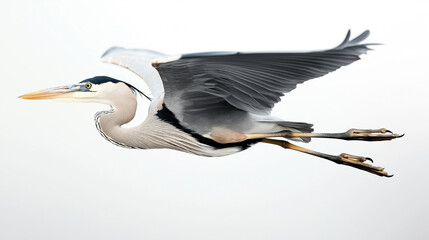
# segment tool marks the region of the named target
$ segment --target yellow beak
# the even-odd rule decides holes
[[[66,86],[47,89],[33,92],[29,93],[19,96],[19,98],[26,99],[39,100],[46,99],[67,98],[72,98],[74,92],[77,90],[76,85],[69,85],[71,86]]]

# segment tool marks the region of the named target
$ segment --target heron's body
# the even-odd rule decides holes
[[[95,116],[95,121],[97,129],[104,138],[116,145],[124,147],[140,149],[148,149],[165,148],[172,149],[204,156],[223,156],[239,152],[246,149],[259,141],[258,139],[246,140],[245,133],[255,133],[278,132],[284,130],[297,130],[285,127],[275,122],[259,122],[252,118],[251,114],[243,113],[239,120],[224,122],[221,127],[213,128],[209,128],[204,132],[198,132],[194,129],[182,125],[179,119],[161,102],[152,101],[150,105],[148,114],[144,122],[137,126],[130,128],[121,127],[125,124],[129,122],[134,118],[137,109],[137,103],[136,96],[127,85],[120,82],[114,94],[118,94],[118,97],[111,96],[112,101],[108,103],[112,106],[110,111],[97,112]],[[92,82],[100,82],[100,79],[110,80],[106,77],[97,77],[97,81]],[[303,125],[307,127],[312,125],[301,123],[294,123],[298,126]],[[91,82],[91,78],[85,81]],[[224,141],[219,140],[223,136]]]
[[[284,138],[306,142],[315,137],[373,141],[390,140],[400,136],[384,129],[372,130],[362,130],[352,129],[344,133],[336,134],[327,134],[313,133],[312,124],[301,122],[289,122],[270,115],[271,110],[284,94],[293,90],[299,84],[311,79],[319,77],[358,60],[360,55],[369,51],[368,44],[360,44],[370,33],[366,31],[354,39],[350,40],[350,32],[339,46],[329,50],[297,53],[263,53],[211,52],[169,56],[150,50],[111,48],[102,57],[102,61],[119,65],[132,71],[141,77],[148,84],[153,96],[146,119],[138,126],[130,128],[122,127],[135,117],[137,106],[137,92],[149,98],[137,89],[126,82],[104,76],[86,79],[78,84],[39,91],[21,96],[28,99],[53,99],[63,101],[96,102],[111,105],[111,111],[98,112],[95,116],[96,128],[104,138],[118,146],[141,149],[167,148],[204,156],[223,156],[239,152],[259,142],[268,143],[303,152],[357,168],[382,176],[389,176],[381,167],[375,167],[364,162],[371,159],[345,154],[335,156],[312,151],[275,138]]]
[[[240,151],[245,148],[240,144],[219,144],[192,131],[192,130],[183,128],[183,126],[174,124],[178,122],[167,108],[163,108],[159,110],[154,114],[149,114],[146,118],[144,122],[137,126],[130,128],[121,127],[121,125],[126,123],[132,120],[132,118],[127,119],[120,117],[121,111],[116,111],[113,107],[111,111],[97,112],[95,119],[97,128],[101,135],[109,141],[116,145],[124,147],[140,149],[155,149],[164,148],[177,150],[194,154],[206,156],[222,156],[232,154]],[[113,122],[111,122],[112,119],[120,119],[124,121]]]

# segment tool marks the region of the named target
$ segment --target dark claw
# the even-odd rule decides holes
[[[371,158],[367,157],[366,156],[366,160],[370,161],[370,162],[374,163],[374,162]]]
[[[389,177],[389,178],[394,176],[394,174],[390,174],[392,175],[387,175],[384,177]]]
[[[403,134],[399,136],[397,137],[400,138],[404,136],[406,134]]]
[[[385,131],[388,133],[394,134],[393,133],[393,132],[389,130],[386,129]]]

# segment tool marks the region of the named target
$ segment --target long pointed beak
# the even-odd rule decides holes
[[[73,93],[77,90],[76,85],[68,85],[70,86],[65,86],[47,89],[33,92],[29,93],[19,96],[19,98],[26,99],[38,100],[47,99],[68,98],[72,98],[73,97]]]

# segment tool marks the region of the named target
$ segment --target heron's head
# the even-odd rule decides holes
[[[119,80],[105,76],[98,76],[84,80],[77,84],[70,85],[42,90],[30,93],[20,96],[20,98],[37,100],[44,99],[50,99],[59,101],[74,102],[95,102],[113,105],[113,101],[130,96],[132,96],[136,93],[140,93],[150,100],[150,98],[136,88],[129,84]]]

